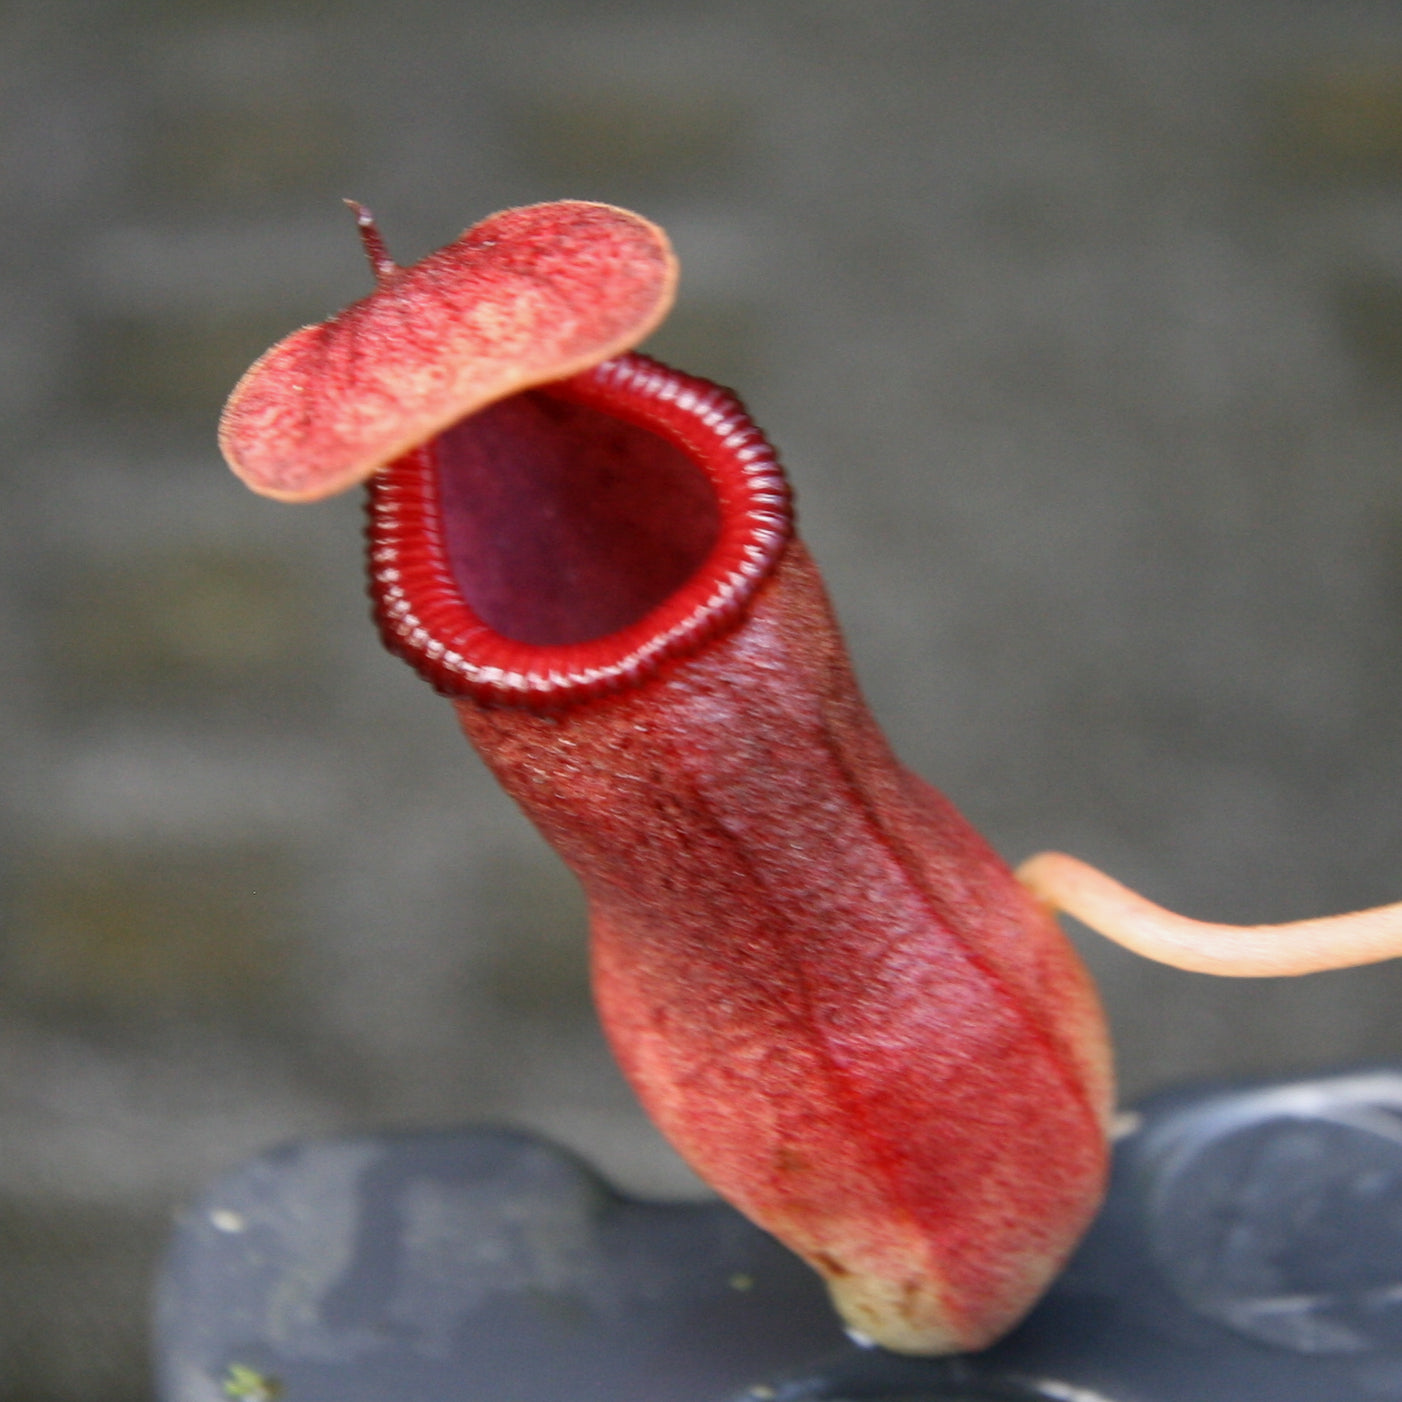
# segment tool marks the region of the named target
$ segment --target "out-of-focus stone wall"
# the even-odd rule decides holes
[[[365,617],[355,501],[296,509],[253,500],[221,468],[212,437],[222,395],[268,341],[368,290],[343,195],[374,206],[399,259],[409,262],[496,207],[565,195],[626,202],[670,226],[685,262],[681,306],[651,349],[741,390],[784,453],[872,700],[907,762],[942,785],[1013,859],[1045,845],[1076,850],[1185,911],[1246,922],[1286,918],[1402,897],[1402,9],[1390,3],[827,0],[644,4],[203,0],[19,0],[0,13],[0,477],[0,1402],[129,1402],[144,1396],[144,1292],[171,1210],[203,1180],[267,1142],[353,1127],[503,1119],[551,1132],[639,1191],[689,1193],[697,1185],[646,1125],[610,1064],[588,1007],[582,908],[568,878],[487,780],[441,701],[379,649]],[[1402,968],[1270,985],[1171,974],[1085,940],[1118,1032],[1127,1094],[1180,1078],[1402,1055]]]

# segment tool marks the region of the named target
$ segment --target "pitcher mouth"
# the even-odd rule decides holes
[[[733,627],[793,533],[790,492],[772,448],[731,392],[630,352],[581,373],[509,396],[466,417],[380,471],[369,484],[369,567],[373,612],[385,643],[445,695],[548,712],[634,686]]]

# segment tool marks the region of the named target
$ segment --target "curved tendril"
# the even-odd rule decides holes
[[[1063,853],[1045,852],[1024,861],[1015,875],[1041,902],[1072,917],[1107,938],[1147,958],[1188,971],[1235,977],[1287,976],[1341,969],[1402,956],[1402,903],[1351,913],[1275,925],[1238,926],[1201,921],[1174,914],[1132,891],[1090,865]]]

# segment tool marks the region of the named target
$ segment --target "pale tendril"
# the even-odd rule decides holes
[[[1046,852],[1030,858],[1018,868],[1016,876],[1038,899],[1109,939],[1145,957],[1183,970],[1235,977],[1289,976],[1351,967],[1402,956],[1402,903],[1356,912],[1274,925],[1237,926],[1190,919],[1162,908],[1089,865],[1064,853]]]

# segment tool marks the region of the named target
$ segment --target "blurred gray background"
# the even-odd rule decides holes
[[[172,1210],[208,1177],[272,1141],[354,1128],[496,1119],[537,1127],[586,1152],[627,1188],[670,1195],[700,1191],[645,1123],[610,1065],[588,1007],[582,907],[569,878],[487,779],[440,700],[379,648],[365,615],[356,500],[296,509],[254,500],[221,467],[213,432],[223,394],[265,344],[370,288],[343,195],[369,202],[403,263],[503,205],[567,196],[616,200],[668,225],[684,260],[681,306],[650,349],[739,389],[782,450],[873,704],[907,762],[943,787],[1014,861],[1043,846],[1072,849],[1189,914],[1242,921],[1279,920],[1402,898],[1402,4],[1286,0],[861,0],[439,3],[14,0],[0,11],[0,475],[0,1402],[134,1402],[145,1397],[145,1289]],[[1117,1032],[1125,1097],[1186,1078],[1402,1056],[1402,967],[1271,984],[1175,975],[1085,938]]]

